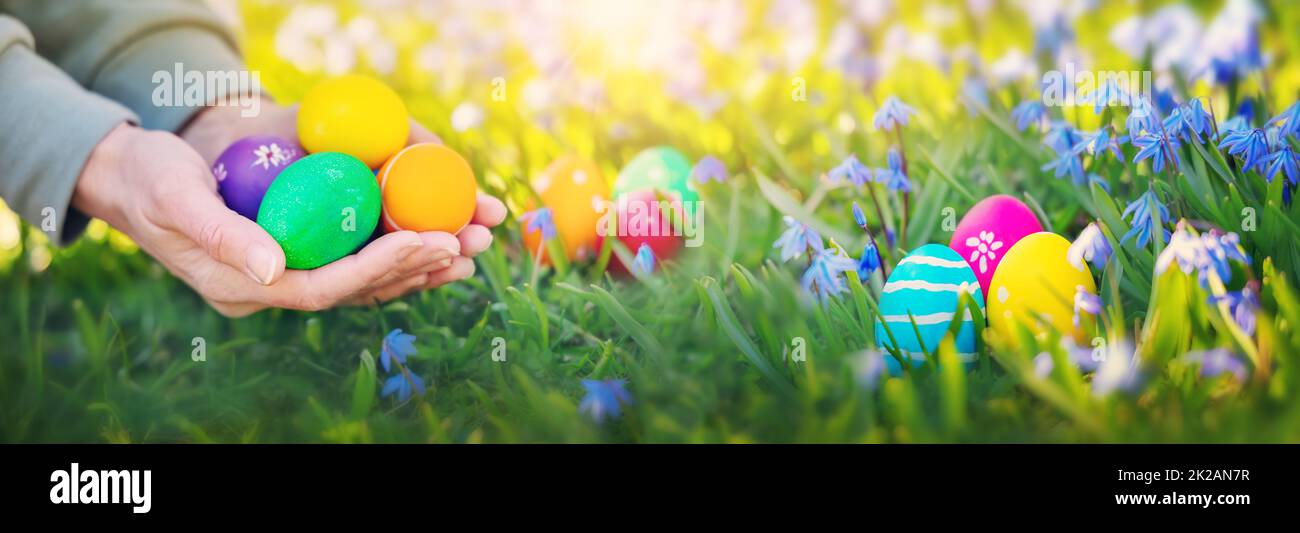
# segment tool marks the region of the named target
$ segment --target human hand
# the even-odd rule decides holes
[[[241,107],[227,106],[215,106],[203,109],[182,131],[180,136],[194,148],[210,166],[227,146],[244,137],[252,135],[274,135],[293,140],[297,140],[297,106],[282,107],[263,97],[256,116],[244,117]],[[505,205],[496,198],[480,193],[474,217],[469,224],[453,237],[459,241],[461,259],[452,260],[456,276],[448,281],[454,281],[471,276],[474,271],[474,264],[468,259],[487,249],[493,239],[490,228],[499,224],[504,220],[506,213]],[[412,119],[407,145],[428,142],[443,144],[437,136]],[[440,232],[422,232],[422,238],[443,242],[451,235]],[[400,295],[399,286],[381,293]]]
[[[77,182],[72,205],[87,214],[101,219],[129,236],[143,249],[198,292],[213,307],[226,316],[243,316],[268,307],[318,310],[342,304],[364,304],[394,298],[412,290],[434,287],[472,275],[474,268],[471,257],[490,245],[491,233],[464,239],[444,233],[393,232],[376,239],[358,253],[311,271],[286,270],[283,250],[258,224],[227,209],[216,191],[216,182],[203,158],[177,136],[122,124],[109,133],[93,151]],[[499,201],[480,198],[474,222],[481,227],[499,223],[506,211]],[[474,248],[461,245],[466,239]]]

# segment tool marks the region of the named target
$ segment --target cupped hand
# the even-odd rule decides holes
[[[198,292],[213,308],[228,316],[243,316],[268,307],[318,310],[342,304],[364,304],[394,298],[412,290],[435,287],[473,274],[472,256],[489,246],[492,236],[467,228],[458,236],[438,232],[418,233],[403,230],[379,237],[357,253],[310,271],[286,270],[282,249],[261,227],[227,208],[216,191],[216,182],[202,156],[177,136],[122,124],[109,133],[93,151],[77,183],[72,204],[84,213],[102,219],[129,236],[143,249]],[[496,225],[506,212],[498,200],[481,197],[474,223],[480,226]]]

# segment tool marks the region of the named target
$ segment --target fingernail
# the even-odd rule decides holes
[[[269,285],[277,268],[277,260],[274,254],[264,245],[256,244],[251,247],[246,255],[246,264],[247,274],[255,281],[263,285]]]

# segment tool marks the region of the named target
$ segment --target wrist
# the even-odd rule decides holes
[[[122,123],[112,129],[93,149],[77,180],[72,199],[72,207],[89,216],[102,219],[116,226],[122,220],[115,199],[115,192],[120,188],[116,183],[119,173],[120,163],[132,137],[140,132],[139,128],[127,123]]]

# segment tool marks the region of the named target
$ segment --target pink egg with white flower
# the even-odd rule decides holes
[[[960,254],[972,268],[982,289],[987,290],[991,283],[994,274],[1004,255],[1014,244],[1027,235],[1043,231],[1041,224],[1030,208],[1016,198],[1006,195],[994,195],[980,201],[969,210],[956,227],[949,246]]]

